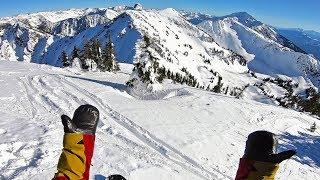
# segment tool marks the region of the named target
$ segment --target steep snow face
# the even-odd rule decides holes
[[[288,39],[280,34],[272,27],[268,25],[264,24],[258,26],[252,27],[252,29],[261,34],[266,38],[267,38],[278,43],[283,46],[291,49],[294,51],[302,53],[307,54],[304,50],[299,47],[293,42]]]
[[[103,48],[108,41],[109,35],[115,47],[116,54],[118,61],[132,63],[133,58],[136,52],[136,43],[141,37],[140,32],[135,29],[132,23],[132,18],[127,14],[125,13],[115,18],[113,22],[109,24],[100,25],[87,29],[76,35],[71,37],[65,37],[55,41],[49,46],[47,51],[43,57],[44,62],[56,66],[60,66],[61,64],[59,57],[64,50],[71,58],[71,54],[74,47],[79,47],[77,48],[83,49],[85,43],[92,39],[97,39],[101,44]]]
[[[319,71],[319,62],[311,56],[301,53],[296,52],[288,48],[284,47],[276,42],[268,38],[254,30],[240,23],[237,18],[225,18],[225,19],[212,22],[204,22],[198,25],[201,27],[213,36],[217,42],[225,43],[225,47],[226,46],[238,53],[245,55],[243,48],[249,53],[254,55],[254,59],[249,62],[248,67],[252,70],[265,74],[274,75],[278,74],[282,74],[293,77],[302,76],[311,78],[315,77],[313,75]],[[231,44],[227,44],[226,37],[230,37],[234,39]],[[215,35],[217,31],[221,34],[219,36]],[[318,86],[318,81],[316,80],[313,82]],[[232,44],[236,42],[236,45]],[[239,42],[240,39],[241,45]],[[239,48],[242,47],[243,49]]]
[[[237,13],[233,13],[229,15],[221,17],[221,19],[223,19],[227,17],[236,17],[238,21],[239,22],[244,25],[248,27],[254,27],[258,26],[263,25],[263,23],[257,20],[252,16],[246,12],[235,12]]]
[[[89,9],[73,9],[65,11],[48,12],[44,12],[32,14],[20,15],[12,17],[0,18],[0,59],[6,59],[41,63],[56,64],[56,62],[48,62],[48,60],[42,60],[52,42],[55,42],[66,36],[74,36],[89,28],[108,23],[108,22],[121,13],[110,9]]]
[[[249,61],[253,59],[254,58],[254,54],[249,54],[243,46],[241,41],[238,37],[236,31],[231,28],[231,24],[229,23],[225,23],[222,21],[205,21],[198,26],[206,30],[214,39],[218,44],[225,48],[230,49],[241,55],[247,59]],[[228,21],[232,21],[231,19],[229,20],[225,20]]]
[[[151,74],[151,81],[155,82],[156,75],[152,74],[157,70],[151,69],[155,66],[151,57],[146,57],[146,54],[151,54],[152,58],[156,60],[160,68],[162,67],[174,74],[178,73],[182,75],[182,77],[187,77],[189,74],[195,78],[200,86],[213,88],[218,83],[218,77],[226,71],[236,73],[241,72],[243,73],[247,71],[247,67],[240,63],[242,57],[230,51],[223,48],[213,41],[212,37],[189,22],[177,11],[171,8],[157,11],[154,10],[138,11],[128,11],[132,18],[134,26],[138,28],[142,35],[150,38],[151,40],[150,47],[144,47],[146,43],[142,40],[138,43],[139,49],[133,62],[142,64],[144,68],[143,71],[149,71]]]
[[[50,42],[47,41],[51,35],[32,29],[26,27],[22,24],[16,24],[12,25],[6,25],[0,38],[0,49],[1,47],[0,59],[4,59],[32,62],[40,63],[42,55],[45,50],[45,48]]]
[[[320,32],[301,30],[303,29],[283,29],[279,28],[278,30],[277,28],[277,32],[289,39],[301,48],[306,52],[313,55],[318,59],[320,59]]]
[[[62,11],[52,11],[35,13],[27,14],[23,14],[15,16],[9,17],[0,18],[0,23],[8,23],[13,24],[19,22],[25,22],[33,27],[35,27],[39,25],[44,21],[48,21],[52,23],[54,23],[70,18],[75,18],[86,15],[90,13],[94,13],[100,9],[91,8],[87,8],[85,9],[70,9]]]
[[[306,52],[297,46],[292,42],[283,36],[278,33],[274,28],[259,21],[249,14],[245,12],[241,12],[233,13],[229,15],[219,17],[219,16],[206,15],[199,13],[195,13],[183,12],[184,16],[191,22],[196,25],[206,21],[217,21],[222,20],[228,18],[236,18],[239,23],[254,30],[265,37],[266,38],[274,41],[297,52],[305,53]]]
[[[239,13],[234,13],[226,16],[220,17],[219,18],[219,19],[223,19],[227,17],[236,18],[237,18],[238,22],[239,22],[245,26],[251,28],[256,31],[262,35],[266,38],[274,41],[297,52],[306,53],[302,49],[297,46],[292,42],[278,33],[277,32],[274,28],[259,21],[249,14],[245,12],[237,12]]]
[[[144,62],[146,67],[151,67],[153,62],[146,58],[140,58],[147,48],[144,47],[143,36],[149,37],[152,45],[148,50],[157,60],[159,67],[163,67],[169,70],[173,73],[179,73],[186,76],[190,74],[199,82],[199,86],[209,86],[214,87],[218,80],[218,76],[222,76],[228,70],[230,77],[234,73],[244,73],[248,71],[247,67],[239,63],[242,57],[233,52],[223,48],[213,41],[212,37],[189,22],[178,12],[174,9],[156,10],[145,10],[140,8],[139,10],[131,9],[126,10],[115,18],[110,22],[92,27],[70,37],[62,37],[54,41],[47,49],[42,58],[44,63],[50,64],[56,66],[62,65],[59,58],[63,50],[70,56],[74,46],[82,49],[86,42],[93,39],[98,39],[103,48],[110,37],[115,46],[116,56],[119,61],[130,63]],[[224,80],[225,85],[235,86],[233,82],[229,82],[228,78]],[[239,79],[236,77],[229,79]]]
[[[65,20],[58,22],[53,29],[53,33],[56,34],[67,36],[73,36],[87,29],[87,28],[94,27],[98,25],[104,24],[108,22],[113,19],[121,13],[110,9],[106,9],[98,10],[100,9],[96,10],[96,11],[88,13],[87,15],[75,18],[69,18]]]

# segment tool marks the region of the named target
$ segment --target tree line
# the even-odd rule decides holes
[[[98,69],[104,72],[106,71],[113,72],[120,70],[119,67],[118,63],[116,59],[115,51],[115,47],[111,40],[109,36],[109,40],[104,48],[102,46],[99,40],[97,39],[92,39],[86,42],[84,45],[83,49],[77,48],[79,47],[74,47],[74,48],[71,54],[71,57],[68,57],[67,53],[63,50],[59,58],[62,63],[63,67],[68,67],[72,65],[75,59],[79,59],[81,64],[81,68],[85,70],[89,70],[91,68],[92,70],[93,63],[95,63]]]
[[[156,82],[162,83],[164,79],[169,79],[176,83],[185,84],[189,86],[198,88],[217,93],[223,93],[227,94],[229,87],[223,89],[222,77],[216,72],[211,71],[214,76],[218,78],[217,84],[212,88],[210,83],[205,89],[205,86],[200,84],[194,76],[184,67],[180,70],[183,72],[173,72],[163,66],[160,66],[158,61],[159,59],[153,55],[153,54],[150,50],[150,48],[154,50],[162,57],[163,57],[161,49],[157,46],[159,42],[154,42],[157,40],[152,39],[146,35],[144,35],[142,40],[142,44],[141,48],[143,50],[139,58],[147,58],[151,62],[151,66],[146,67],[146,63],[144,60],[143,62],[139,61],[135,62],[133,71],[137,72],[139,79],[144,83],[148,83],[152,84]],[[233,89],[230,94],[237,97],[240,97],[245,88],[249,86],[248,85],[243,88]],[[126,84],[130,87],[132,87],[136,79],[130,79]],[[154,73],[155,79],[150,78]],[[191,44],[189,48],[192,48]]]
[[[284,80],[279,78],[273,79],[269,78],[265,78],[264,80],[263,78],[264,83],[257,83],[253,85],[263,90],[262,91],[262,93],[271,99],[275,99],[279,104],[280,106],[297,110],[303,112],[307,112],[313,115],[320,117],[320,92],[318,92],[315,88],[311,87],[310,87],[306,89],[302,92],[295,94],[294,92],[294,88],[298,88],[299,84],[295,83],[291,80]],[[274,97],[273,95],[269,95],[264,89],[263,87],[265,82],[268,82],[273,83],[283,88],[287,91],[284,97]]]

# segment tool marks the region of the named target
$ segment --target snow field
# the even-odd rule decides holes
[[[181,179],[233,179],[237,169],[239,159],[243,153],[246,137],[251,131],[263,129],[271,131],[279,135],[280,141],[280,150],[292,148],[298,151],[297,156],[281,164],[277,179],[317,179],[320,173],[319,140],[319,129],[314,134],[307,130],[314,121],[319,124],[318,120],[306,114],[278,107],[249,100],[244,100],[177,85],[168,85],[167,89],[151,100],[137,99],[126,93],[124,83],[129,77],[132,66],[121,63],[122,70],[119,74],[107,73],[74,73],[67,70],[41,65],[1,61],[0,66],[0,81],[3,85],[0,91],[0,120],[0,175],[0,179],[51,179],[55,171],[62,146],[63,129],[60,121],[60,114],[66,114],[72,116],[73,111],[81,104],[89,103],[97,106],[101,113],[101,117],[96,136],[95,152],[91,169],[91,179],[101,179],[115,173],[124,175],[128,179]]]

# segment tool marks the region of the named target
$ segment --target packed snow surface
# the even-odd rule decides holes
[[[51,179],[55,173],[58,160],[62,147],[63,129],[60,119],[61,114],[72,115],[74,111],[79,105],[88,103],[97,107],[102,112],[96,136],[95,150],[91,170],[91,179],[102,179],[112,174],[121,174],[131,180],[154,179],[171,180],[200,179],[234,179],[239,160],[243,153],[247,135],[256,130],[268,130],[279,135],[279,150],[294,149],[298,152],[296,156],[281,163],[276,179],[320,179],[320,132],[318,128],[313,134],[307,130],[313,122],[320,124],[319,120],[306,114],[268,104],[263,104],[255,101],[238,99],[201,90],[177,85],[168,85],[158,98],[143,100],[132,97],[126,91],[125,82],[129,77],[133,66],[126,64],[121,64],[122,71],[116,74],[110,73],[71,71],[44,65],[20,62],[0,61],[0,80],[1,84],[0,95],[0,179]],[[167,96],[162,95],[167,92]]]

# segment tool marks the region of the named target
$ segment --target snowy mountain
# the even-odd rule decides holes
[[[42,63],[46,63],[48,62],[43,60],[43,57],[52,43],[66,36],[72,36],[90,27],[94,27],[107,22],[114,18],[117,14],[111,9],[72,9],[67,11],[47,12],[43,12],[32,14],[20,15],[12,17],[0,18],[0,49],[1,47],[0,59],[4,59]]]
[[[124,6],[96,9],[76,9],[20,15],[0,19],[0,81],[2,85],[0,91],[0,179],[51,179],[56,170],[56,166],[62,146],[63,132],[60,118],[62,114],[72,115],[73,111],[80,105],[89,103],[97,107],[101,114],[96,136],[95,149],[90,175],[91,179],[103,179],[112,174],[121,174],[131,180],[141,180],[148,179],[163,180],[234,179],[240,158],[243,154],[247,135],[256,130],[268,130],[278,135],[279,143],[278,151],[293,149],[297,150],[297,155],[281,164],[276,179],[318,179],[320,172],[320,158],[317,154],[320,150],[318,126],[320,122],[319,61],[302,50],[274,28],[262,23],[246,13],[236,13],[222,17],[179,11],[171,8],[163,9],[146,9],[139,4],[132,7]],[[107,43],[114,45],[116,59],[121,62],[119,72],[103,72],[91,67],[86,71],[82,69],[80,57],[74,58],[71,66],[63,68],[62,55],[72,58],[75,49],[79,49],[80,53],[85,55],[89,42],[94,42],[99,45],[98,52],[105,48]],[[317,128],[313,133],[308,129],[315,122]],[[88,58],[84,59],[93,65],[94,60]]]
[[[303,53],[296,46],[279,34],[273,28],[258,21],[248,14],[241,12],[222,17],[217,17],[195,13],[181,12],[171,8],[161,10],[145,9],[139,3],[133,7],[121,6],[102,9],[72,9],[67,11],[45,12],[1,18],[0,59],[26,61],[62,67],[61,57],[64,52],[70,58],[75,47],[83,51],[87,42],[97,40],[102,49],[110,39],[115,46],[115,53],[118,61],[135,64],[135,67],[128,81],[128,86],[135,86],[131,93],[141,98],[153,98],[153,92],[161,90],[164,82],[169,81],[175,83],[180,83],[210,91],[236,96],[243,96],[260,101],[277,104],[276,98],[281,98],[292,89],[284,89],[279,85],[279,81],[272,81],[278,78],[288,81],[293,85],[298,84],[294,89],[294,94],[300,94],[310,87],[319,87],[319,62],[311,56]],[[272,79],[271,84],[265,83],[264,79]],[[283,89],[277,94],[272,93],[276,89]],[[263,82],[263,87],[257,86]],[[254,72],[261,73],[256,76]]]
[[[1,51],[0,58],[5,60],[22,61],[34,62],[39,63],[42,57],[43,52],[47,49],[45,48],[50,45],[50,43],[54,41],[54,37],[48,33],[31,28],[24,24],[3,24],[0,28],[1,33],[0,44]]]
[[[312,56],[308,55],[296,45],[277,32],[276,29],[261,22],[256,20],[250,15],[244,12],[236,13],[221,17],[200,14],[198,13],[190,13],[182,11],[186,19],[192,22],[211,36],[217,44],[227,49],[229,49],[242,56],[247,60],[247,66],[250,71],[261,73],[260,75],[251,74],[253,78],[245,81],[249,83],[242,93],[245,97],[268,103],[261,95],[265,95],[268,99],[275,100],[281,105],[285,107],[289,107],[300,110],[307,109],[304,103],[309,98],[307,89],[312,88],[319,88],[319,61]],[[269,76],[269,77],[261,76],[261,74]],[[270,76],[274,78],[270,82]],[[256,96],[253,94],[261,94]],[[315,102],[309,102],[312,104]]]
[[[313,55],[318,59],[320,59],[320,33],[315,31],[309,31],[301,29],[292,29],[278,28],[277,31],[279,33],[285,37],[289,39],[306,52]]]
[[[267,38],[256,31],[257,27],[254,29],[248,27],[239,22],[237,18],[223,18],[225,19],[214,21],[205,21],[198,25],[208,32],[218,43],[223,44],[225,48],[229,48],[242,55],[248,58],[248,53],[254,55],[254,59],[249,59],[249,68],[257,72],[268,74],[282,74],[290,76],[300,76],[306,73],[312,73],[317,72],[318,66],[318,61],[312,57],[302,53],[296,52],[283,46],[278,43]]]
[[[196,25],[201,28],[213,37],[214,40],[220,45],[225,48],[230,49],[246,58],[249,61],[248,64],[249,69],[261,73],[270,75],[283,74],[292,77],[305,76],[313,79],[314,74],[318,72],[319,64],[318,60],[304,53],[301,53],[300,49],[295,46],[288,46],[288,43],[292,45],[292,43],[276,32],[275,29],[256,20],[251,16],[246,13],[235,13],[230,15],[222,17],[214,17],[205,19],[200,23]],[[188,14],[184,14],[192,23],[192,18],[190,19]],[[314,80],[313,83],[318,86],[318,80]],[[295,47],[293,48],[287,48],[289,47]]]
[[[68,18],[54,23],[41,17],[36,21],[42,21],[42,23],[34,23],[31,27],[23,20],[31,15],[25,17],[21,16],[10,18],[4,18],[3,22],[7,25],[3,30],[3,36],[1,37],[2,59],[19,60],[23,60],[32,62],[50,64],[56,66],[61,66],[61,61],[59,58],[64,50],[70,57],[74,47],[83,49],[86,42],[97,38],[103,47],[110,36],[115,45],[117,58],[121,62],[133,63],[142,52],[141,41],[144,36],[148,36],[153,42],[155,46],[152,51],[154,57],[158,59],[159,67],[163,67],[169,70],[173,73],[178,73],[186,77],[188,73],[194,79],[199,80],[195,84],[199,86],[213,88],[218,81],[219,74],[223,73],[225,69],[232,69],[237,72],[247,72],[243,58],[235,53],[221,47],[214,42],[210,36],[189,22],[178,12],[173,9],[157,10],[145,10],[140,6],[134,7],[120,7],[105,9],[86,9],[81,15],[74,18]],[[31,17],[40,17],[37,13]],[[34,30],[37,34],[32,34]],[[12,25],[8,22],[14,22]]]
[[[182,11],[182,12],[187,19],[194,24],[197,25],[204,21],[215,21],[222,20],[229,17],[230,18],[237,18],[237,21],[245,26],[250,28],[254,30],[265,37],[266,38],[276,42],[297,52],[305,53],[305,51],[300,48],[288,39],[277,32],[276,29],[257,20],[252,16],[249,14],[245,12],[241,12],[233,13],[229,15],[223,16],[222,17],[218,16],[207,15],[199,13],[193,13]]]

